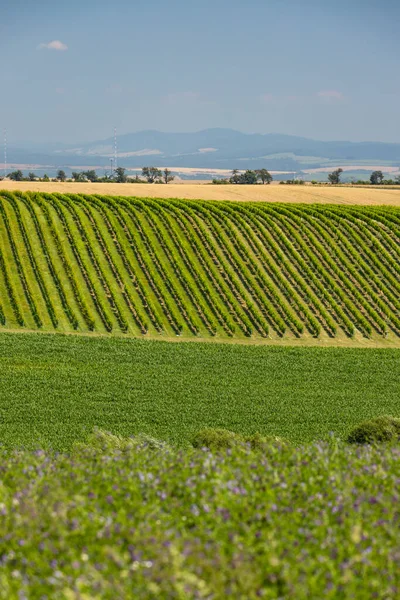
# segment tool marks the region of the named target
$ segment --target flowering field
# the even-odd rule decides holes
[[[328,444],[316,443],[297,448],[272,445],[260,454],[242,446],[220,454],[202,450],[153,449],[145,443],[127,452],[80,447],[68,455],[39,451],[2,453],[0,461],[0,598],[6,600],[50,598],[67,599],[220,599],[231,598],[247,600],[262,598],[309,599],[377,599],[394,600],[400,597],[400,451],[399,447],[352,447],[333,441]]]

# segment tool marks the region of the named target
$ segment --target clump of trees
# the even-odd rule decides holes
[[[241,174],[238,169],[234,169],[230,178],[228,179],[213,179],[213,184],[221,185],[229,183],[234,184],[241,184],[254,185],[258,183],[259,181],[263,184],[269,184],[272,182],[273,178],[267,169],[253,170],[247,170]]]
[[[22,171],[21,170],[17,170],[12,172],[7,175],[8,179],[12,180],[13,181],[24,181],[24,176]]]
[[[247,170],[243,173],[241,173],[236,169],[232,170],[232,175],[228,181],[233,184],[243,184],[252,185],[257,184],[260,180],[262,184],[270,184],[273,179],[272,175],[265,169],[255,170]]]
[[[142,175],[148,183],[155,183],[160,184],[162,183],[167,184],[173,181],[175,178],[170,170],[166,167],[163,171],[156,167],[150,166],[152,167],[142,167]]]

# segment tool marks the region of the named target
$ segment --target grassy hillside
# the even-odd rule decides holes
[[[3,327],[32,329],[162,336],[275,339],[323,337],[400,337],[400,210],[392,207],[352,207],[238,203],[197,202],[52,194],[1,192],[0,197],[0,288],[0,320]]]
[[[74,440],[84,439],[94,426],[127,436],[141,432],[184,446],[195,432],[204,427],[223,427],[245,434],[259,433],[284,436],[295,442],[330,438],[330,431],[343,437],[358,421],[382,414],[400,415],[399,395],[400,383],[400,349],[287,348],[261,345],[191,343],[171,343],[118,338],[33,334],[29,335],[2,333],[0,337],[0,443],[10,447],[69,449]]]

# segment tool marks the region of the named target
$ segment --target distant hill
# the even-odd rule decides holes
[[[151,164],[155,166],[232,169],[259,168],[263,166],[272,170],[296,171],[339,164],[375,164],[391,166],[400,166],[400,144],[371,142],[350,142],[346,141],[326,142],[299,137],[279,134],[248,134],[229,129],[220,129],[216,128],[192,133],[170,133],[148,130],[118,136],[118,155],[120,164],[127,167],[140,167]],[[88,143],[67,146],[62,144],[40,145],[31,144],[27,147],[15,148],[11,147],[9,151],[9,162],[25,164],[44,164],[54,166],[82,165],[107,166],[114,152],[114,138],[109,138]]]

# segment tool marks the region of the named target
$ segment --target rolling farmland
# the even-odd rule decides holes
[[[394,207],[324,206],[169,200],[38,193],[4,192],[0,194],[0,225],[2,231],[0,249],[0,319],[2,328],[162,337],[271,340],[296,340],[389,339],[397,343],[400,339],[400,210]]]

